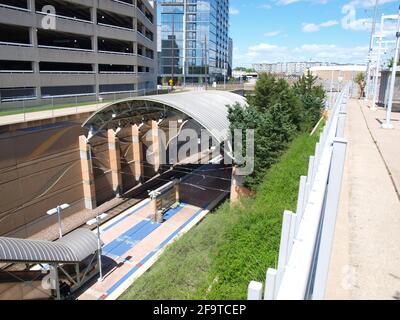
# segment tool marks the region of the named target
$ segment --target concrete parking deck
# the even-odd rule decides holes
[[[350,100],[348,107],[348,115],[345,135],[349,142],[341,197],[326,295],[327,299],[400,299],[400,200],[399,196],[400,184],[400,113],[393,113],[393,123],[396,129],[390,130],[380,129],[380,124],[384,121],[386,114],[384,110],[372,111],[362,101]]]

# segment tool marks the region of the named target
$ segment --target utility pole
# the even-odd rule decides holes
[[[365,100],[368,100],[369,96],[370,80],[370,72],[371,66],[372,52],[374,37],[376,25],[377,16],[379,3],[379,0],[376,0],[375,5],[374,14],[374,18],[372,23],[370,39],[370,43],[368,55],[367,73],[366,86],[366,91]]]
[[[393,63],[392,72],[389,91],[389,97],[387,111],[386,120],[384,124],[382,124],[382,128],[387,129],[393,129],[393,125],[391,122],[391,115],[393,103],[393,100],[395,85],[397,69],[397,66],[399,58],[400,36],[400,7],[399,5],[398,19],[396,31],[396,42],[395,53]]]
[[[373,112],[377,110],[376,105],[377,100],[378,82],[379,75],[380,71],[381,57],[382,46],[383,36],[383,25],[384,21],[383,14],[381,18],[380,31],[379,38],[378,53],[375,72],[373,91],[373,99],[372,104],[370,108]]]

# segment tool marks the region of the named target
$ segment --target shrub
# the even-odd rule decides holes
[[[238,105],[231,106],[229,110],[229,118],[231,125],[231,130],[238,129],[242,129],[245,140],[245,129],[255,129],[255,153],[254,174],[245,178],[245,186],[253,190],[257,187],[262,180],[266,171],[272,166],[286,149],[288,144],[298,132],[308,130],[316,124],[321,116],[321,110],[323,110],[325,94],[322,86],[316,85],[317,78],[308,71],[307,75],[302,76],[298,82],[291,88],[285,79],[278,79],[272,75],[268,74],[262,74],[257,82],[254,95],[248,98],[249,105],[246,109]],[[241,145],[246,145],[244,140]]]

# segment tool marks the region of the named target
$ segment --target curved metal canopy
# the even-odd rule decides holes
[[[243,106],[247,105],[246,99],[240,95],[224,91],[205,91],[188,92],[138,97],[121,100],[107,105],[92,115],[83,125],[92,129],[95,134],[112,123],[117,122],[121,119],[128,119],[131,117],[140,117],[141,114],[151,114],[151,112],[161,112],[166,106],[183,113],[197,122],[203,127],[220,143],[226,141],[228,137],[230,124],[228,118],[228,106],[238,103]]]
[[[39,240],[34,240],[0,237],[0,262],[15,263],[79,263],[97,251],[98,244],[96,235],[88,229],[78,229],[65,236],[61,239],[55,242]]]

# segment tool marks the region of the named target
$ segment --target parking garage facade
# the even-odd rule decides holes
[[[1,107],[24,105],[46,105],[51,100],[72,97],[79,97],[79,101],[91,101],[106,100],[110,94],[122,98],[146,91],[155,90],[156,79],[154,53],[156,49],[155,35],[156,29],[156,18],[155,9],[149,1],[133,0],[106,0],[102,1],[86,0],[0,0],[0,93]]]

